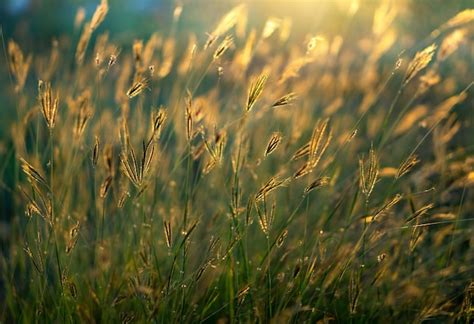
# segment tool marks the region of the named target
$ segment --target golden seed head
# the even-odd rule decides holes
[[[420,161],[416,155],[410,155],[400,166],[397,171],[396,178],[397,179],[398,179],[409,172],[414,166],[420,162]]]
[[[100,24],[104,21],[105,17],[107,14],[109,9],[107,0],[102,0],[100,5],[97,7],[95,12],[94,13],[90,23],[90,29],[93,30],[97,29]]]
[[[295,99],[296,98],[296,94],[294,93],[290,93],[283,96],[277,100],[272,104],[272,107],[278,107],[288,105],[292,103]]]
[[[405,76],[404,83],[405,84],[409,83],[414,77],[430,63],[436,50],[437,46],[433,44],[421,51],[416,53],[416,54],[412,61],[410,62]]]
[[[266,82],[268,78],[268,74],[263,73],[260,75],[252,82],[248,92],[247,102],[246,106],[246,110],[247,112],[251,110],[255,103],[261,95],[263,91]]]
[[[56,120],[57,112],[58,112],[59,96],[57,92],[53,93],[50,83],[39,80],[38,85],[39,99],[41,106],[42,112],[48,127],[51,131],[54,128]]]
[[[367,202],[368,202],[370,196],[374,188],[378,178],[379,171],[379,167],[378,160],[375,150],[371,147],[369,154],[368,161],[364,161],[361,157],[359,160],[359,182],[362,193],[364,194]]]
[[[141,78],[140,78],[132,84],[132,85],[129,89],[126,94],[130,99],[140,94],[144,89],[148,87],[148,83],[147,79]]]
[[[329,184],[330,178],[328,177],[321,177],[319,178],[318,178],[312,182],[305,188],[304,193],[307,194],[313,190],[327,185]]]
[[[224,54],[224,52],[228,49],[233,46],[234,42],[233,41],[233,37],[231,36],[226,36],[214,53],[213,57],[215,61],[217,59]]]
[[[264,154],[265,157],[271,154],[279,145],[282,139],[283,138],[281,133],[279,132],[274,132],[271,137],[266,147]]]

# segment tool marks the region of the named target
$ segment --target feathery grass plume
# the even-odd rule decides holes
[[[264,154],[265,157],[269,155],[278,147],[281,142],[282,138],[283,138],[281,133],[279,132],[274,132],[271,137],[266,147]]]
[[[181,5],[176,5],[173,11],[173,19],[175,22],[178,21],[181,15],[183,10],[183,6]]]
[[[109,9],[107,0],[101,0],[101,4],[97,6],[90,23],[90,28],[92,31],[98,28],[99,25],[104,21],[105,17],[107,14]]]
[[[318,42],[326,40],[325,39],[325,38],[321,36],[314,36],[312,37],[311,37],[307,44],[306,53],[306,55],[310,55],[315,49],[318,43]]]
[[[128,127],[128,120],[126,116],[122,116],[120,122],[119,135],[122,151],[127,151],[130,145],[130,135]]]
[[[103,157],[103,161],[106,169],[106,173],[111,175],[114,176],[115,174],[114,154],[113,153],[113,146],[109,144],[104,147]]]
[[[172,244],[172,229],[171,224],[169,221],[163,220],[163,227],[165,236],[165,240],[168,248],[171,248]]]
[[[188,91],[185,104],[185,118],[186,132],[186,136],[188,141],[191,141],[193,137],[193,124],[192,103],[192,94]]]
[[[409,172],[410,172],[413,167],[420,162],[420,161],[417,156],[418,155],[410,155],[399,167],[396,174],[396,179],[398,179],[400,178]]]
[[[349,137],[348,136],[347,143],[348,143],[352,141],[357,135],[358,131],[358,129],[354,129]]]
[[[20,185],[19,189],[24,196],[28,200],[27,207],[27,214],[31,217],[33,213],[35,213],[42,217],[51,227],[53,223],[52,214],[52,204],[50,195],[46,194],[41,190],[37,187],[36,183],[29,179],[28,180],[32,187],[32,191],[35,197],[33,197],[26,192]],[[49,187],[46,187],[48,191],[50,191]]]
[[[98,136],[95,136],[95,143],[92,152],[92,164],[94,168],[97,166],[99,156],[100,142],[100,141]]]
[[[280,33],[279,34],[279,39],[281,43],[285,43],[288,40],[291,33],[292,27],[292,19],[289,17],[283,17],[280,28],[279,29]]]
[[[219,163],[222,161],[224,152],[224,148],[227,140],[227,133],[224,131],[216,131],[215,129],[214,142],[214,155]]]
[[[96,30],[103,21],[108,11],[108,5],[107,0],[102,0],[100,5],[96,9],[90,22],[85,24],[77,46],[75,56],[76,62],[79,66],[83,62],[87,48],[93,32]]]
[[[122,170],[125,175],[132,183],[137,189],[141,189],[142,181],[143,180],[141,176],[142,174],[140,170],[140,165],[137,159],[134,149],[130,145],[126,151],[122,151],[120,158]]]
[[[283,96],[274,102],[271,107],[273,107],[273,108],[282,106],[289,105],[295,100],[296,96],[296,94],[292,92]]]
[[[279,187],[285,186],[288,183],[289,179],[279,179],[276,177],[272,177],[260,188],[255,197],[255,201],[257,202],[263,200],[267,194]]]
[[[474,9],[467,9],[460,12],[446,22],[444,25],[447,28],[454,28],[468,23],[472,21],[474,21]]]
[[[150,36],[150,37],[140,52],[142,57],[141,59],[142,61],[143,67],[151,65],[154,56],[155,50],[157,50],[160,46],[162,42],[161,36],[156,32]]]
[[[420,95],[425,93],[433,86],[437,84],[441,81],[441,77],[440,76],[434,69],[431,69],[424,74],[425,75],[420,76],[420,81],[419,85],[418,90],[417,90]]]
[[[168,38],[164,43],[162,51],[162,59],[161,63],[160,68],[158,71],[158,77],[163,78],[167,76],[170,72],[173,66],[173,64],[175,53],[175,47],[176,43],[174,38]]]
[[[275,215],[276,203],[277,202],[273,202],[272,205],[270,212],[268,211],[266,207],[266,202],[264,198],[263,201],[263,212],[258,205],[257,200],[255,203],[255,209],[256,207],[258,217],[259,225],[263,233],[268,237],[270,233],[270,230],[274,220]]]
[[[126,94],[130,99],[138,95],[146,88],[148,88],[148,80],[145,78],[143,78],[139,77],[132,85],[128,90]]]
[[[120,156],[121,169],[124,173],[131,181],[135,186],[139,187],[141,183],[139,177],[139,165],[134,151],[131,145],[130,140],[130,136],[128,128],[127,117],[122,117],[121,121],[121,125],[119,135],[121,143],[122,150]]]
[[[463,91],[456,95],[450,97],[445,100],[435,107],[427,117],[422,120],[420,124],[424,127],[432,127],[444,119],[447,118],[454,107],[462,102],[468,97],[465,89]]]
[[[465,9],[454,16],[447,21],[447,22],[440,26],[440,28],[434,30],[431,34],[432,37],[437,37],[440,33],[448,30],[449,29],[453,29],[467,24],[474,20],[474,9]]]
[[[8,48],[9,66],[12,73],[15,78],[17,83],[15,87],[15,91],[20,91],[23,89],[26,79],[32,60],[32,55],[27,55],[26,59],[19,45],[12,40],[8,41]]]
[[[76,245],[78,238],[79,231],[80,227],[80,223],[78,220],[75,225],[68,231],[68,234],[65,252],[67,253],[65,254],[70,254]]]
[[[405,76],[404,81],[404,85],[408,84],[414,77],[430,63],[437,48],[436,44],[432,44],[419,52],[417,52],[415,56],[409,64]]]
[[[99,197],[103,199],[105,198],[109,190],[113,180],[112,176],[108,176],[102,183],[100,187],[99,193]]]
[[[412,232],[410,236],[409,246],[409,250],[412,254],[413,253],[420,242],[422,241],[423,237],[423,227],[413,226],[413,228]],[[419,225],[418,219],[416,225]]]
[[[135,40],[133,44],[132,53],[133,53],[133,57],[135,64],[136,69],[139,71],[142,65],[142,58],[143,44],[143,40]]]
[[[419,217],[424,215],[432,209],[433,209],[434,205],[434,203],[430,203],[418,209],[409,217],[405,220],[406,223],[410,222],[415,219],[418,219]]]
[[[86,17],[86,12],[84,7],[79,7],[76,13],[74,21],[74,29],[77,31],[84,21]]]
[[[89,120],[92,116],[92,110],[89,104],[90,100],[90,94],[88,91],[84,91],[84,92],[78,99],[78,106],[79,110],[77,114],[76,121],[73,132],[78,139],[83,133]]]
[[[313,131],[309,146],[309,158],[308,162],[311,166],[311,168],[315,168],[319,162],[322,156],[326,150],[332,138],[332,131],[326,132],[329,123],[329,119],[325,119],[324,121],[319,121]]]
[[[41,106],[43,115],[48,127],[51,131],[54,128],[57,114],[59,101],[59,96],[57,91],[54,95],[50,83],[39,80],[38,85],[39,99]]]
[[[107,65],[107,71],[114,65],[116,64],[119,53],[112,53],[111,55],[110,53],[109,59]]]
[[[205,152],[206,148],[204,141],[203,143],[202,141],[199,145],[195,146],[193,146],[192,151],[192,156],[193,160],[196,160]]]
[[[143,154],[142,157],[141,162],[142,178],[146,177],[150,171],[155,152],[155,146],[153,142],[152,137],[146,144],[144,140],[142,143]]]
[[[309,154],[310,150],[310,142],[308,142],[297,150],[293,155],[291,159],[292,161],[300,159]]]
[[[148,70],[151,78],[152,76],[153,78],[155,71],[155,67],[154,65],[150,65],[148,68]]]
[[[144,47],[142,52],[142,56],[143,66],[149,66],[153,63],[152,62],[154,55],[155,50],[158,49],[161,44],[162,40],[158,33],[156,32],[151,35],[151,36],[146,43]]]
[[[314,61],[314,58],[311,56],[305,56],[303,57],[299,57],[290,62],[285,68],[279,80],[278,79],[278,84],[283,84],[290,79],[298,77],[301,69],[308,64]]]
[[[268,78],[268,74],[263,73],[253,80],[249,89],[248,94],[247,100],[246,111],[249,112],[252,108],[262,93],[266,82]]]
[[[375,186],[378,176],[379,172],[379,168],[378,159],[375,151],[372,146],[369,152],[368,160],[364,162],[363,158],[359,158],[359,184],[362,192],[365,196],[366,200],[366,203],[368,203],[369,198]]]
[[[26,215],[30,218],[32,218],[34,214],[35,214],[39,215],[43,217],[42,213],[41,212],[39,207],[36,202],[32,201],[32,202],[27,203],[26,210]]]
[[[444,38],[440,46],[437,57],[439,61],[443,61],[447,59],[450,55],[454,53],[465,40],[468,33],[467,29],[457,29]]]
[[[124,206],[127,200],[130,196],[130,193],[127,191],[121,194],[119,199],[117,203],[117,208],[122,209]]]
[[[85,55],[90,39],[92,35],[92,30],[90,27],[90,23],[86,23],[84,27],[83,26],[83,31],[79,39],[75,54],[76,63],[79,65],[83,62]]]
[[[276,245],[279,249],[283,244],[288,235],[288,229],[285,229],[278,237],[276,243]]]
[[[239,51],[237,53],[235,60],[238,65],[244,70],[247,68],[252,58],[252,53],[254,49],[257,34],[255,29],[252,29],[249,35],[246,40],[244,47]]]
[[[458,120],[457,116],[453,112],[447,119],[440,129],[438,128],[434,129],[434,133],[433,136],[436,141],[438,146],[442,146],[448,143],[457,133],[461,128],[461,124]]]
[[[233,41],[233,37],[228,35],[224,39],[218,47],[214,53],[213,58],[215,60],[216,60],[221,56],[222,56],[224,52],[228,49],[233,46],[234,42]]]
[[[394,127],[394,134],[398,136],[399,135],[403,134],[410,130],[415,124],[417,122],[424,116],[426,116],[429,110],[429,108],[425,105],[417,105],[404,115],[404,116],[397,124],[395,129]]]
[[[127,135],[123,135],[122,146],[122,150],[120,158],[122,170],[125,175],[138,190],[143,189],[144,182],[149,173],[154,156],[155,151],[155,147],[152,136],[147,142],[142,141],[142,156],[140,160],[138,160],[134,149],[127,138]],[[121,132],[127,134],[129,129],[126,125],[126,121],[123,121],[122,128],[127,128]]]
[[[153,122],[152,129],[152,135],[155,141],[158,141],[159,138],[163,127],[166,121],[167,117],[166,109],[164,107],[160,107],[159,109],[152,112],[152,124]]]
[[[179,74],[183,75],[189,72],[193,62],[193,60],[195,56],[197,48],[197,38],[195,34],[191,34],[188,40],[188,44],[183,56],[179,64],[177,69]]]
[[[224,34],[237,24],[239,18],[246,14],[247,7],[243,3],[235,7],[230,11],[221,19],[212,33],[210,33],[204,47],[205,49],[211,46],[217,38]]]
[[[244,301],[251,288],[249,284],[246,285],[238,291],[237,296],[238,304],[241,305]]]
[[[214,139],[211,144],[205,137],[203,140],[205,147],[210,156],[210,160],[206,164],[203,170],[203,174],[208,174],[213,169],[217,166],[221,164],[223,158],[225,143],[226,145],[227,135],[225,131],[219,132],[215,129]]]
[[[376,9],[374,13],[372,31],[376,36],[382,35],[388,28],[392,23],[396,16],[399,8],[392,3],[388,1],[383,1]]]
[[[329,184],[330,178],[328,177],[319,177],[308,185],[305,189],[303,194],[307,194],[313,190],[327,185]]]
[[[378,219],[381,216],[385,214],[394,206],[399,202],[402,200],[403,196],[400,194],[396,194],[394,197],[377,210],[371,218],[370,216],[370,221],[374,221]]]
[[[281,19],[274,17],[270,17],[266,22],[263,29],[262,34],[262,39],[268,38],[269,37],[279,28],[280,28],[282,21]]]
[[[25,174],[30,182],[36,182],[42,185],[47,188],[49,188],[49,186],[46,180],[45,179],[37,169],[30,164],[24,159],[20,157],[21,167],[22,169]]]
[[[313,170],[313,168],[310,162],[309,163],[308,161],[304,164],[294,173],[293,178],[296,179],[297,179],[306,175],[312,172]]]

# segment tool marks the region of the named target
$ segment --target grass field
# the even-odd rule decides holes
[[[461,10],[421,37],[399,28],[398,22],[407,20],[406,2],[347,2],[338,19],[347,26],[344,33],[321,33],[315,30],[292,31],[292,21],[284,17],[251,17],[252,3],[238,4],[216,21],[202,16],[208,35],[177,27],[187,5],[175,7],[168,30],[152,32],[123,46],[101,26],[114,4],[103,0],[94,12],[79,10],[73,22],[75,35],[58,35],[48,50],[36,50],[2,32],[0,151],[0,323],[54,323],[87,322],[229,323],[242,322],[277,323],[473,322],[474,318],[474,116],[473,94],[474,68],[474,9]]]

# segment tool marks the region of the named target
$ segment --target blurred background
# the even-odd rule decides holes
[[[226,13],[238,4],[247,3],[248,10],[247,32],[252,29],[262,31],[268,19],[274,17],[291,21],[291,33],[289,42],[305,47],[309,36],[318,35],[331,39],[340,34],[346,40],[344,45],[357,50],[364,48],[364,42],[372,33],[374,13],[384,1],[376,0],[212,0],[109,0],[109,11],[104,21],[93,35],[91,45],[99,35],[107,31],[111,42],[119,47],[122,52],[131,52],[133,41],[137,39],[147,40],[156,31],[165,36],[173,34],[178,41],[178,56],[184,51],[189,35],[193,32],[201,46],[206,42],[207,36]],[[26,54],[34,54],[35,59],[43,54],[48,56],[54,39],[59,39],[67,48],[61,52],[71,64],[74,60],[74,52],[83,28],[74,27],[79,11],[84,13],[83,21],[89,21],[101,0],[0,0],[0,24],[5,44],[11,39],[15,40]],[[418,1],[404,0],[388,1],[384,2],[396,4],[397,14],[390,26],[397,31],[397,38],[394,44],[380,60],[391,68],[398,55],[405,50],[404,56],[409,57],[426,46],[427,37],[430,33],[459,12],[473,6],[473,0],[422,0]],[[0,90],[0,98],[3,107],[0,111],[0,156],[6,153],[10,138],[10,125],[15,119],[14,100],[7,88],[3,86]],[[468,42],[467,46],[462,46],[457,53],[459,60],[445,63],[440,69],[447,71],[467,71],[461,75],[457,75],[459,87],[463,87],[472,80],[471,66],[454,66],[453,64],[472,61],[474,50],[473,42]],[[5,85],[10,84],[5,55],[0,55],[0,84]],[[26,86],[33,94],[36,90],[37,77],[31,72]],[[173,22],[173,14],[177,7],[183,8],[179,20]],[[11,197],[0,188],[0,193],[5,197],[2,201],[8,201]],[[367,53],[361,50],[360,58],[364,60]],[[5,204],[0,210],[10,212]],[[8,175],[11,170],[3,170]],[[89,45],[89,57],[92,49]],[[465,116],[470,120],[471,116]]]
[[[370,27],[366,22],[371,20],[375,9],[382,1],[374,0],[248,0],[244,1],[226,0],[109,0],[110,10],[106,19],[100,28],[109,31],[116,42],[128,43],[136,38],[145,37],[154,31],[165,31],[170,28],[175,6],[181,5],[183,9],[177,32],[186,32],[193,31],[196,35],[204,37],[206,32],[210,31],[222,15],[238,3],[249,3],[249,25],[257,27],[264,22],[268,16],[287,17],[291,19],[293,36],[310,32],[330,33],[339,34],[353,30],[355,34],[359,34],[360,29]],[[74,35],[79,32],[74,30],[74,19],[79,8],[85,8],[86,19],[90,18],[99,2],[98,0],[1,0],[0,5],[0,21],[6,38],[15,38],[24,46],[36,49],[49,48],[52,38],[67,34]],[[396,22],[398,29],[416,37],[426,36],[435,28],[458,12],[473,5],[471,0],[446,1],[442,0],[423,0],[419,1],[397,0],[395,4],[405,12],[400,13]],[[348,27],[346,16],[358,12]]]

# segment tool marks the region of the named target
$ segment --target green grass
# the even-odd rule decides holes
[[[78,40],[64,37],[47,53],[31,53],[23,48],[21,39],[4,41],[6,63],[0,69],[11,78],[2,85],[1,95],[7,99],[0,140],[1,240],[0,271],[0,322],[8,322],[274,322],[420,322],[425,321],[470,323],[473,317],[473,203],[474,167],[472,103],[472,52],[473,13],[465,10],[465,20],[452,19],[422,40],[396,31],[387,15],[375,32],[334,36],[308,35],[303,42],[296,35],[284,40],[285,23],[273,19],[275,31],[264,36],[261,28],[241,34],[238,26],[251,8],[239,6],[222,19],[208,39],[202,37],[181,39],[177,34],[158,33],[122,50],[110,39],[95,30],[82,62],[75,54]],[[278,132],[283,138],[270,151],[269,141]],[[37,80],[52,82],[50,95],[45,83],[37,90]],[[362,5],[356,15],[375,13]],[[408,37],[413,45],[397,55]],[[59,100],[57,113],[52,109],[57,92]],[[452,42],[462,34],[463,43]],[[140,80],[139,90],[130,91]],[[371,19],[363,27],[372,28]],[[399,17],[404,12],[395,6]]]

